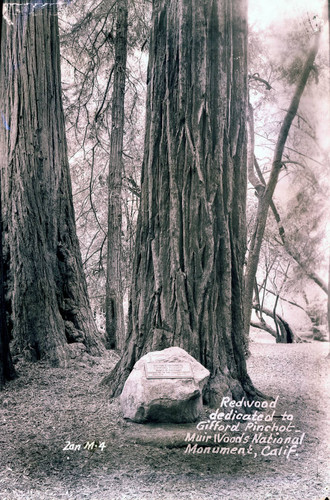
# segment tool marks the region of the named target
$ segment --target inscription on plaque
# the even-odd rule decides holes
[[[193,375],[191,367],[189,362],[172,363],[150,362],[146,362],[145,366],[147,379],[160,379],[164,378],[177,379],[192,379]]]

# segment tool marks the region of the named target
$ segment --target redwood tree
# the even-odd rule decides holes
[[[124,112],[127,48],[127,21],[128,13],[127,0],[117,0],[116,9],[116,23],[115,56],[114,77],[112,103],[111,143],[108,182],[108,240],[107,263],[106,302],[106,323],[107,343],[109,348],[122,348],[125,334],[123,305],[122,264],[122,192],[123,158]]]
[[[214,406],[224,394],[237,398],[257,396],[247,374],[243,346],[243,268],[245,251],[246,149],[247,70],[246,54],[247,26],[245,0],[154,0],[149,62],[145,150],[142,171],[141,204],[138,222],[128,333],[125,352],[110,377],[112,395],[118,395],[135,362],[146,352],[175,345],[184,348],[210,370],[211,375],[205,396],[206,402]]]
[[[2,225],[1,208],[0,210],[0,391],[3,387],[5,381],[15,378],[16,374],[12,361],[9,345],[9,338],[6,319],[5,296],[5,281],[3,260],[2,239],[3,230],[2,229]],[[1,205],[1,188],[0,190],[0,207]]]
[[[9,380],[15,377],[15,371],[12,362],[9,346],[9,339],[6,320],[5,297],[5,283],[3,259],[2,239],[3,233],[1,202],[1,170],[0,172],[0,390],[2,389],[6,380]],[[1,39],[3,12],[3,2],[0,0],[0,41]],[[0,51],[1,53],[1,46]]]
[[[99,355],[104,347],[98,338],[87,296],[86,286],[75,226],[61,95],[60,60],[57,8],[55,2],[45,3],[19,0],[13,4],[7,4],[7,21],[3,26],[0,85],[0,106],[4,125],[0,138],[2,186],[2,205],[5,237],[4,242],[4,259],[8,274],[7,305],[11,313],[10,329],[18,350],[32,359],[46,359],[55,364],[65,364],[68,357],[67,343],[79,342],[84,344],[88,352]]]

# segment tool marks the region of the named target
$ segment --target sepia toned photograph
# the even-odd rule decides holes
[[[330,0],[19,0],[2,0],[1,5],[0,106],[0,500],[330,500],[330,98]]]

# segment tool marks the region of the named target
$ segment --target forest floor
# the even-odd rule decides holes
[[[253,342],[251,346],[252,355],[248,361],[248,369],[255,386],[268,395],[279,396],[275,415],[292,414],[297,436],[304,434],[302,444],[289,456],[261,455],[262,446],[256,444],[252,454],[245,454],[185,453],[187,432],[196,432],[196,424],[178,425],[143,425],[128,422],[122,419],[118,400],[109,400],[106,387],[99,384],[118,358],[110,351],[105,359],[85,357],[80,360],[73,360],[70,369],[46,368],[42,362],[31,364],[21,361],[16,365],[20,377],[10,382],[0,396],[0,500],[84,500],[189,500],[237,499],[252,500],[321,500],[330,495],[327,471],[329,452],[329,382],[327,378],[329,362],[326,358],[330,344],[318,342],[282,345]],[[84,448],[84,443],[97,441],[104,444],[92,452]],[[270,447],[279,449],[280,445]]]

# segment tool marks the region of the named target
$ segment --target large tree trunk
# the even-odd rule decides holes
[[[123,357],[110,377],[113,395],[118,395],[135,362],[148,351],[175,345],[183,348],[210,370],[211,376],[205,396],[206,402],[215,406],[224,394],[239,398],[245,395],[255,398],[255,391],[247,374],[243,348],[242,276],[245,250],[246,146],[247,73],[246,62],[246,0],[154,0],[152,33],[150,47],[145,148],[142,176],[141,206],[139,214],[127,343]]]
[[[46,359],[55,364],[65,364],[68,356],[67,342],[83,341],[89,353],[98,354],[102,352],[103,346],[98,338],[89,303],[75,226],[61,95],[60,62],[57,10],[54,1],[39,8],[35,5],[21,1],[7,5],[8,22],[4,23],[1,57],[0,104],[4,126],[0,138],[4,226],[5,236],[4,254],[9,278],[8,298],[11,311],[11,321],[12,335],[19,351],[34,359]]]
[[[121,273],[122,259],[122,179],[123,172],[122,163],[123,159],[124,111],[126,70],[127,48],[127,19],[128,15],[127,0],[117,0],[116,9],[117,15],[116,28],[115,51],[114,85],[112,99],[112,121],[110,158],[108,182],[109,197],[108,204],[108,240],[107,263],[106,306],[106,322],[107,348],[123,348],[125,329],[124,324],[123,301],[122,272]]]
[[[16,374],[12,361],[9,345],[9,338],[6,319],[5,296],[5,281],[3,259],[3,252],[2,243],[3,231],[1,207],[1,186],[0,188],[0,390],[3,388],[5,381],[15,378]],[[1,171],[0,173],[0,182],[1,180]]]
[[[3,235],[2,213],[1,206],[1,170],[0,173],[0,390],[2,389],[6,380],[9,380],[15,377],[15,371],[12,362],[9,346],[9,339],[6,320],[5,299],[5,283],[3,259],[2,239]],[[1,39],[3,12],[3,2],[0,0],[0,41]],[[0,54],[1,52],[1,45],[0,47]]]

